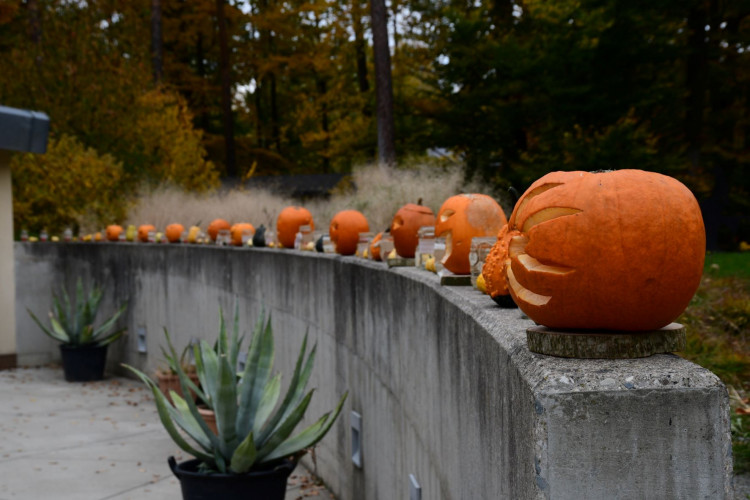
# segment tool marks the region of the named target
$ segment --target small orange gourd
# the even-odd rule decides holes
[[[230,230],[231,236],[231,241],[232,245],[238,246],[242,246],[242,237],[244,232],[247,231],[251,232],[250,236],[254,235],[255,229],[253,225],[249,223],[237,223],[232,226]]]
[[[371,241],[369,247],[369,253],[372,260],[381,261],[381,255],[380,246],[376,244],[381,241],[383,236],[383,232],[379,232]]]
[[[165,230],[165,236],[170,243],[180,243],[182,234],[184,231],[184,226],[178,223],[174,223],[167,226]]]
[[[119,225],[109,225],[106,229],[106,239],[109,241],[119,241],[119,237],[123,230],[123,228]]]
[[[142,242],[148,242],[148,232],[156,232],[155,226],[149,224],[145,224],[138,227],[138,240]]]

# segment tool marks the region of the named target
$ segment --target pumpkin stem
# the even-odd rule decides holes
[[[422,197],[420,197],[417,202],[417,205],[421,206],[422,205],[422,201],[423,201]]]

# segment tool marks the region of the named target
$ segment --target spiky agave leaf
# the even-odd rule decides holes
[[[255,331],[250,344],[243,374],[240,382],[239,397],[238,427],[237,434],[243,437],[252,431],[256,413],[272,371],[274,356],[273,331],[270,327],[270,316],[267,325],[264,325],[262,315],[260,320],[256,325]]]

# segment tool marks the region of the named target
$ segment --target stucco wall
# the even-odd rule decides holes
[[[434,274],[409,268],[387,270],[384,265],[359,259],[292,251],[163,245],[51,244],[15,244],[18,354],[20,365],[41,363],[57,357],[56,346],[41,335],[23,310],[27,306],[39,314],[49,309],[51,289],[62,284],[72,288],[78,275],[108,283],[104,309],[111,310],[114,302],[130,299],[126,320],[130,335],[109,351],[112,369],[122,360],[151,371],[160,363],[161,328],[166,326],[180,347],[194,338],[216,338],[219,303],[230,316],[236,296],[246,332],[263,309],[271,313],[276,334],[276,365],[288,378],[305,332],[319,345],[311,386],[318,387],[307,415],[310,422],[332,407],[346,389],[350,394],[340,419],[316,450],[317,471],[338,498],[357,500],[408,498],[410,473],[421,483],[423,499],[566,498],[731,498],[731,450],[727,390],[713,374],[674,355],[660,355],[638,360],[570,360],[531,354],[526,347],[525,330],[531,323],[517,310],[504,310],[470,287],[440,287]],[[351,463],[350,411],[362,414],[363,466],[360,470]],[[137,353],[136,331],[147,331],[148,354]]]

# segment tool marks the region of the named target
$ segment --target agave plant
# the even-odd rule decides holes
[[[169,435],[180,448],[202,461],[202,471],[241,474],[268,463],[299,455],[322,439],[339,415],[347,395],[343,395],[336,408],[299,433],[291,435],[303,417],[314,391],[305,392],[315,358],[316,346],[307,353],[307,334],[304,339],[288,389],[282,401],[278,404],[281,392],[281,374],[272,375],[274,355],[273,334],[270,317],[266,322],[262,315],[255,327],[248,351],[244,369],[238,373],[236,369],[240,346],[238,316],[235,312],[233,333],[230,341],[221,313],[219,337],[214,347],[204,341],[194,347],[196,369],[200,382],[200,389],[191,383],[180,365],[174,363],[184,395],[190,387],[214,409],[218,433],[214,434],[202,419],[194,402],[171,391],[172,405],[151,379],[141,371],[127,365],[152,390],[161,420]],[[177,356],[169,335],[165,329],[166,339],[174,360]],[[185,432],[194,443],[188,442],[177,428]]]
[[[76,288],[76,299],[74,304],[71,303],[70,298],[66,290],[62,289],[62,299],[53,293],[53,310],[49,312],[50,327],[45,326],[33,312],[27,308],[28,313],[45,334],[71,347],[94,346],[103,346],[111,343],[120,338],[125,333],[125,328],[110,332],[118,319],[127,307],[127,303],[123,304],[112,316],[98,327],[93,326],[95,321],[103,295],[102,289],[92,286],[89,292],[85,293],[81,278],[78,278]]]

